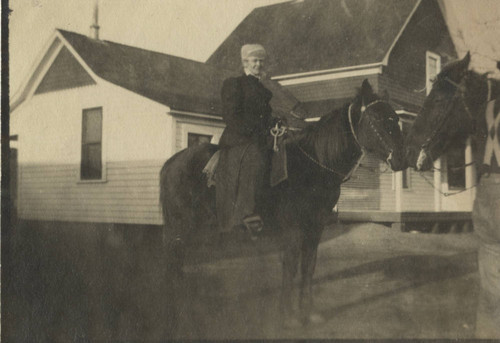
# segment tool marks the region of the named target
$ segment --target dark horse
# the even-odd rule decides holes
[[[473,187],[477,187],[472,216],[475,232],[480,241],[478,256],[478,263],[481,287],[479,294],[476,318],[476,338],[498,338],[500,334],[500,292],[498,288],[500,281],[500,232],[499,228],[500,216],[498,210],[500,206],[500,163],[498,147],[499,132],[498,119],[500,108],[500,80],[488,80],[487,75],[469,70],[470,54],[468,53],[463,59],[452,63],[443,68],[433,83],[432,89],[425,101],[421,112],[417,117],[407,139],[407,158],[410,166],[422,171],[431,169],[434,161],[447,151],[454,143],[463,146],[466,139],[470,136],[475,165],[479,175]]]
[[[358,94],[352,102],[324,117],[290,139],[286,146],[287,154],[288,179],[274,188],[276,203],[275,217],[280,239],[283,245],[282,309],[286,323],[297,323],[292,314],[292,296],[293,280],[297,272],[300,260],[302,278],[300,285],[300,319],[303,324],[310,322],[312,301],[312,279],[315,268],[317,251],[325,220],[339,198],[341,185],[346,177],[356,166],[365,151],[372,152],[383,161],[387,161],[393,170],[403,170],[406,166],[402,137],[398,124],[398,117],[390,105],[375,94],[366,79]],[[215,145],[206,144],[184,150],[171,157],[164,165],[161,171],[161,201],[163,208],[166,235],[168,241],[169,228],[178,225],[186,230],[191,231],[200,225],[206,227],[209,218],[213,218],[214,194],[207,187],[202,171],[207,162],[219,147]]]
[[[406,140],[408,164],[418,170],[425,171],[431,169],[435,160],[448,151],[453,144],[463,144],[468,137],[472,138],[474,153],[475,158],[482,158],[485,140],[488,134],[486,120],[484,114],[487,101],[500,98],[500,85],[498,80],[487,80],[487,74],[480,74],[468,68],[470,61],[469,52],[463,59],[446,65],[433,82],[432,89],[425,101],[422,110],[417,117]],[[481,163],[476,163],[479,168]]]

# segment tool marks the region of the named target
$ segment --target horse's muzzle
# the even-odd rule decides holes
[[[416,163],[415,168],[418,171],[426,171],[432,168],[432,160],[426,152],[425,149],[422,148],[419,153]]]
[[[400,171],[406,169],[408,166],[408,164],[403,150],[398,150],[394,151],[391,151],[389,155],[386,160],[387,162],[390,166],[393,171]]]

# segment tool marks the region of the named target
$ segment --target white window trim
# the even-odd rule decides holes
[[[77,178],[77,184],[90,184],[107,183],[107,171],[106,154],[107,142],[105,138],[108,135],[105,135],[106,129],[106,123],[103,106],[91,106],[80,109],[80,124],[79,131],[80,129],[79,144],[78,146],[79,150],[79,160]],[[83,133],[83,111],[97,108],[101,109],[102,122],[101,133],[101,160],[102,168],[101,179],[95,179],[89,180],[81,178],[82,147]]]
[[[187,148],[188,142],[188,134],[190,133],[204,135],[208,135],[212,136],[210,143],[214,144],[218,144],[220,138],[222,133],[223,128],[216,126],[199,125],[186,123],[182,123],[182,136],[181,147],[182,149]]]
[[[392,190],[396,190],[396,177],[402,178],[401,179],[401,189],[405,192],[411,191],[412,189],[412,173],[411,171],[408,167],[406,170],[395,172],[394,170],[392,173]],[[407,172],[407,179],[408,187],[406,188],[403,187],[403,173]],[[409,120],[405,120],[400,117],[399,119],[400,119],[398,123],[399,126],[401,131],[403,130],[403,122],[407,122],[410,123],[410,121]],[[396,111],[398,114],[403,112],[409,114],[415,115],[416,116],[414,113],[405,111]]]
[[[434,207],[435,211],[441,211],[442,207],[442,202],[441,193],[443,186],[441,179],[442,179],[440,168],[445,164],[441,162],[441,158],[438,158],[434,163],[435,170],[434,171]],[[436,75],[440,73],[441,67],[441,57],[437,54],[430,51],[426,51],[426,95],[428,95],[432,88],[432,84],[430,80],[429,70],[428,65],[429,57],[433,57],[437,60],[436,71]]]
[[[468,176],[470,172],[469,168],[465,167],[463,171],[465,180],[465,186],[463,187],[450,189],[448,179],[448,170],[447,155],[442,155],[442,168],[441,166],[442,173],[442,190],[443,192],[452,194],[457,193],[461,193],[469,188],[467,184]],[[467,144],[463,151],[465,164],[471,163],[467,158]],[[467,142],[470,144],[470,141]]]
[[[426,94],[427,96],[430,92],[432,88],[432,84],[430,80],[429,69],[429,58],[431,57],[435,59],[436,59],[437,63],[436,68],[436,76],[441,70],[441,56],[437,54],[430,51],[426,51]]]

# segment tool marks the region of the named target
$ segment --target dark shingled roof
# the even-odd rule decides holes
[[[235,70],[240,66],[240,49],[243,44],[258,42],[263,45],[269,53],[268,70],[273,76],[367,64],[381,62],[419,0],[304,0],[276,4],[254,9],[219,47],[206,62],[209,64]]]
[[[112,83],[168,106],[172,109],[220,116],[222,112],[220,97],[220,92],[223,80],[231,76],[235,76],[242,73],[241,63],[238,67],[239,71],[230,71],[203,63],[107,41],[95,40],[79,34],[62,30],[58,30],[92,70],[98,76]],[[266,79],[265,84],[273,93],[271,104],[274,116],[283,117],[288,116],[290,110],[294,108],[299,111],[297,99],[277,83]]]
[[[79,34],[58,29],[58,30],[96,75],[110,82],[148,98],[168,106],[172,109],[185,111],[220,115],[221,111],[220,96],[220,90],[224,79],[236,73],[202,63],[174,56],[142,49],[107,41],[98,41]]]

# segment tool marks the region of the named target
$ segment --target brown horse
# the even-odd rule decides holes
[[[323,117],[319,122],[312,124],[287,143],[287,157],[288,179],[273,189],[271,197],[274,204],[274,222],[283,246],[282,309],[286,323],[297,323],[292,314],[292,296],[293,280],[297,272],[300,260],[302,278],[300,285],[300,319],[303,324],[310,322],[312,301],[312,279],[315,268],[317,251],[324,224],[324,220],[336,204],[339,197],[341,184],[355,167],[366,150],[371,152],[390,165],[393,170],[403,170],[406,166],[402,136],[398,124],[398,117],[390,105],[375,94],[366,79],[358,94],[351,103]],[[161,169],[161,201],[163,208],[165,226],[164,230],[168,241],[171,227],[178,225],[188,232],[192,232],[198,226],[206,227],[210,219],[214,217],[214,191],[207,188],[202,169],[218,148],[216,145],[206,144],[184,150],[171,157]]]
[[[468,53],[463,59],[447,65],[438,75],[420,113],[417,117],[407,139],[407,157],[409,164],[417,170],[425,171],[431,169],[434,161],[447,151],[454,143],[464,147],[466,138],[471,137],[474,162],[479,175],[473,187],[477,187],[472,216],[475,232],[481,243],[478,252],[478,265],[481,285],[476,316],[476,338],[500,338],[500,292],[498,288],[500,281],[500,214],[498,210],[500,206],[500,154],[498,147],[500,136],[498,121],[500,109],[500,80],[488,80],[487,75],[469,70],[470,54]]]

